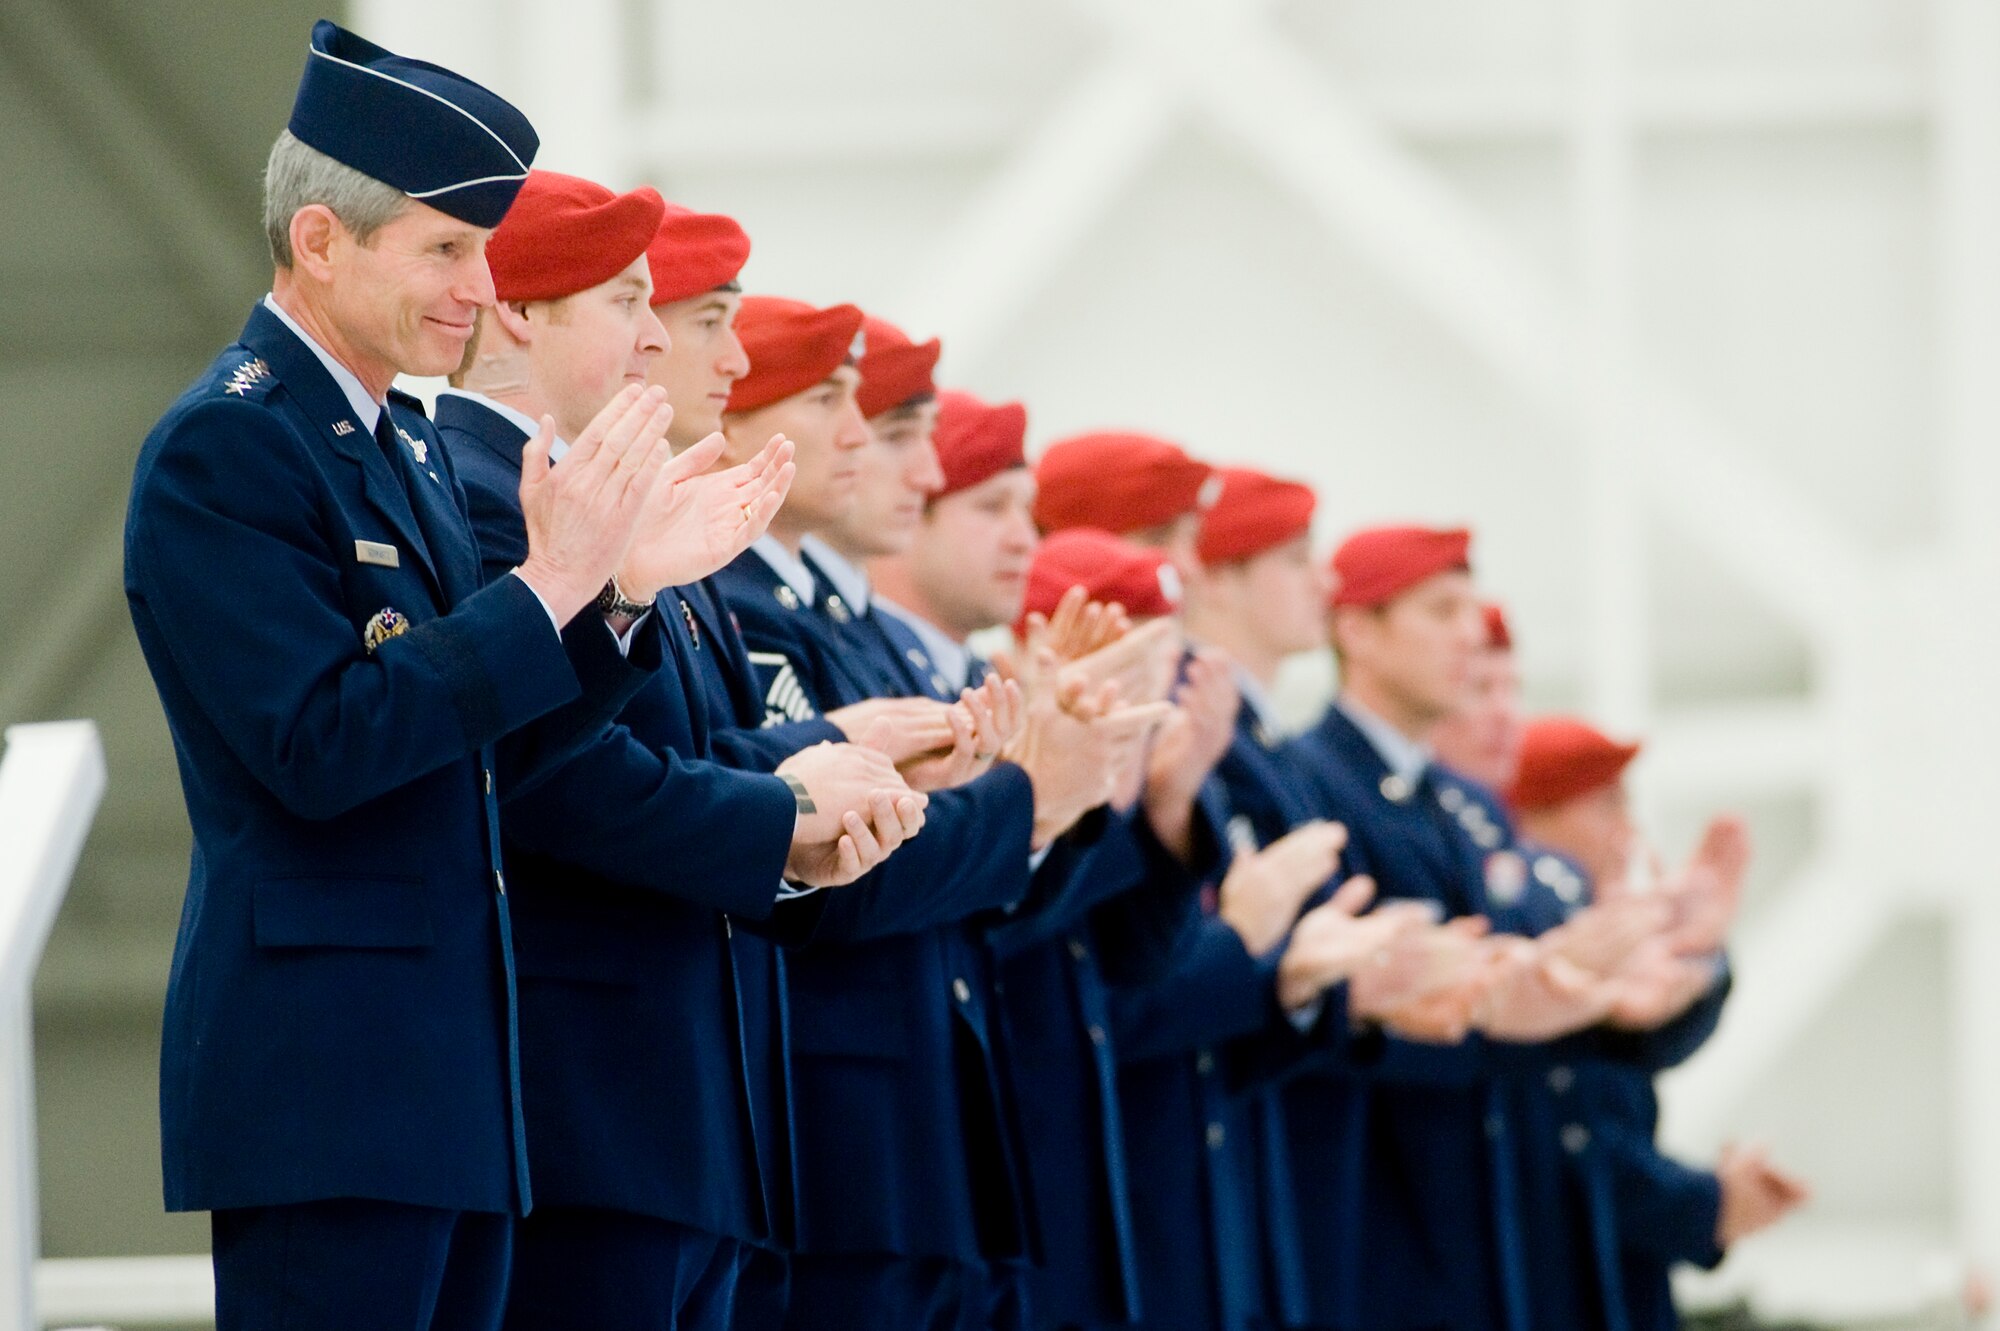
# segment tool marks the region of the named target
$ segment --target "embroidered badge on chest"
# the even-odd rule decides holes
[[[363,639],[366,650],[371,654],[383,643],[408,631],[409,622],[406,616],[394,609],[386,607],[372,616],[363,630]]]
[[[427,443],[419,437],[413,435],[399,426],[395,426],[395,433],[404,440],[409,447],[418,465],[427,465],[427,458],[428,452]]]

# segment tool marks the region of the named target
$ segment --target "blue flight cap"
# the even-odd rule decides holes
[[[487,229],[499,225],[526,176],[540,141],[522,112],[479,84],[433,64],[396,55],[324,19],[316,23],[288,127],[296,138],[330,157],[458,219]]]

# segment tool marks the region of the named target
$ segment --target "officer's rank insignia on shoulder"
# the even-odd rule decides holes
[[[752,652],[748,653],[750,663],[761,670],[773,670],[765,695],[765,717],[762,725],[766,728],[787,722],[814,719],[817,715],[803,688],[789,659],[781,653]]]
[[[254,358],[236,367],[228,376],[223,385],[224,394],[243,397],[272,376],[268,366],[261,358]]]
[[[407,632],[410,626],[407,617],[395,609],[386,607],[372,616],[363,630],[363,639],[366,650],[371,654],[383,643]]]

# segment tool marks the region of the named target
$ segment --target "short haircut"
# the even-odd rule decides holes
[[[300,209],[316,204],[327,207],[360,244],[367,244],[377,231],[400,215],[412,202],[404,193],[316,150],[285,130],[280,133],[270,152],[264,178],[263,219],[274,266],[288,270],[294,265],[288,228]]]

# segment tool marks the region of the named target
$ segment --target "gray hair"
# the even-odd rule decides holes
[[[266,234],[275,266],[288,270],[294,265],[289,230],[293,217],[303,208],[316,204],[326,206],[361,244],[366,244],[379,229],[395,219],[411,203],[407,195],[391,186],[366,175],[301,142],[288,130],[281,131],[270,153],[264,177],[263,215]]]

